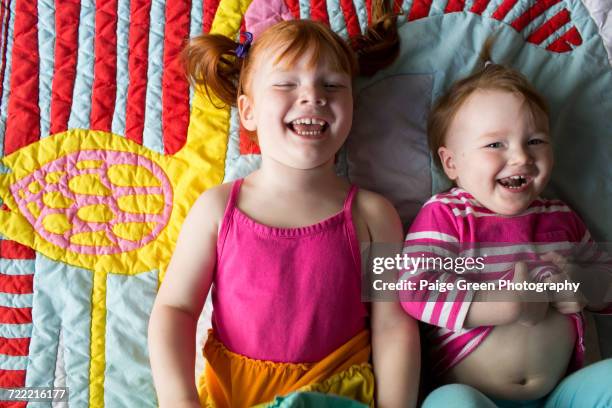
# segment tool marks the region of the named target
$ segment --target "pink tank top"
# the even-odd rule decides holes
[[[282,362],[304,363],[319,361],[365,328],[366,307],[361,301],[361,264],[358,240],[352,218],[351,207],[357,188],[352,186],[340,212],[316,224],[293,228],[276,228],[258,223],[239,210],[236,205],[242,180],[234,182],[220,229],[217,246],[217,261],[212,289],[213,314],[212,323],[215,335],[231,351],[254,359]]]

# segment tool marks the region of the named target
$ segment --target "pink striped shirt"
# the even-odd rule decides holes
[[[465,328],[464,322],[475,293],[471,290],[457,290],[445,292],[437,290],[419,289],[418,283],[422,281],[454,283],[460,279],[468,281],[489,281],[512,278],[515,263],[520,260],[529,261],[530,273],[537,280],[554,271],[552,267],[538,260],[540,255],[552,251],[565,255],[581,253],[593,261],[606,255],[598,251],[592,253],[593,241],[582,220],[563,201],[536,199],[522,214],[515,216],[503,216],[492,212],[476,201],[472,195],[460,188],[454,188],[448,192],[436,195],[425,203],[411,226],[405,242],[404,253],[413,258],[446,260],[469,257],[473,258],[482,257],[483,270],[458,272],[433,268],[433,262],[404,273],[400,279],[417,282],[417,290],[403,293],[401,297],[404,310],[417,319],[428,324],[427,335],[431,349],[434,373],[439,375],[455,365],[475,349],[492,330],[492,326]],[[574,324],[578,335],[571,368],[578,368],[582,363],[584,355],[583,336],[584,328],[581,314],[568,315]]]

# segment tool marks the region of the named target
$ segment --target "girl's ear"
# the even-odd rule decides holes
[[[256,122],[254,116],[254,106],[250,98],[246,95],[242,94],[238,98],[237,102],[240,119],[242,124],[244,128],[250,131],[256,131],[257,129]]]
[[[444,171],[447,176],[450,180],[455,181],[457,178],[456,166],[454,160],[454,155],[453,151],[448,148],[444,146],[440,146],[437,152],[441,162]]]

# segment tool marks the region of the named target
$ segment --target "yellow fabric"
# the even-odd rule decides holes
[[[0,211],[0,233],[8,238],[28,246],[52,259],[89,270],[93,275],[91,325],[89,406],[104,407],[106,308],[106,280],[109,273],[131,275],[158,269],[162,275],[169,261],[182,223],[190,207],[201,192],[222,181],[225,150],[226,137],[211,138],[206,144],[206,138],[191,135],[183,149],[174,156],[164,156],[135,143],[127,138],[106,132],[83,129],[73,129],[39,140],[2,158],[2,163],[13,171],[0,175],[0,196],[10,211]],[[109,245],[109,240],[99,235],[82,233],[71,235],[70,242],[101,250],[90,253],[78,252],[47,239],[48,233],[61,235],[72,230],[73,226],[70,218],[63,213],[41,216],[43,208],[33,202],[26,207],[18,205],[19,195],[13,195],[11,189],[22,179],[36,173],[36,180],[27,187],[31,193],[39,192],[43,187],[42,183],[58,183],[67,175],[69,189],[76,193],[93,197],[107,197],[114,193],[95,178],[66,173],[66,169],[60,166],[60,170],[50,171],[42,167],[80,151],[98,151],[101,158],[116,154],[126,154],[133,159],[131,163],[109,165],[106,173],[114,188],[129,186],[140,187],[160,187],[163,179],[168,201],[172,201],[171,211],[164,221],[165,225],[149,242],[136,245],[134,249],[104,253],[103,249]],[[117,205],[127,213],[138,214],[162,213],[165,197],[158,194],[140,194],[117,197]],[[122,238],[138,244],[151,228],[146,222],[117,224],[112,230]],[[109,223],[107,205],[98,204],[77,208],[79,218],[94,222]],[[42,202],[48,208],[69,208],[72,200],[58,193],[43,195]],[[96,169],[104,164],[99,160],[78,159],[74,164],[77,169]],[[146,161],[151,162],[160,173],[155,176],[140,164]],[[27,211],[41,223],[31,223],[25,216]],[[199,149],[205,145],[210,152]]]
[[[0,211],[0,233],[8,238],[30,247],[52,259],[99,273],[114,273],[132,275],[157,269],[164,271],[169,261],[183,221],[189,209],[200,193],[222,181],[225,150],[221,149],[215,156],[198,149],[205,144],[209,150],[213,146],[226,143],[226,139],[220,140],[191,135],[183,149],[174,156],[164,156],[134,142],[127,138],[106,132],[82,129],[71,129],[31,144],[1,159],[2,163],[10,169],[10,173],[0,174],[0,196],[11,211]],[[107,154],[119,153],[131,155],[133,161],[129,164],[109,166],[107,175],[113,182],[113,189],[123,186],[146,187],[157,187],[164,181],[165,198],[154,194],[123,196],[116,201],[126,212],[136,214],[156,209],[160,199],[166,199],[172,203],[172,209],[161,230],[147,243],[139,244],[133,250],[105,253],[98,249],[92,253],[76,252],[46,239],[44,232],[59,233],[70,227],[70,218],[62,220],[54,215],[40,217],[40,209],[20,207],[10,190],[18,181],[36,172],[41,183],[57,183],[64,170],[57,172],[42,171],[41,167],[62,158],[80,151],[99,151],[102,158]],[[84,194],[94,197],[107,197],[115,193],[100,183],[95,183],[69,173],[69,187],[72,191],[88,189]],[[139,228],[132,228],[136,222],[114,231],[125,239],[139,243],[148,230],[145,222]],[[96,236],[80,234],[78,243],[95,248],[102,248],[108,244]],[[67,205],[65,196],[48,194],[43,200],[48,208],[58,208]],[[147,171],[140,163],[149,160],[160,173],[156,176]],[[27,210],[36,218],[42,218],[40,225],[33,226],[24,215]],[[95,167],[102,165],[89,160],[79,160],[76,165]],[[104,205],[88,206],[101,218],[104,214]],[[84,213],[89,208],[78,208],[80,219]],[[72,235],[70,241],[75,243],[77,235]],[[30,191],[42,186],[30,186]]]
[[[323,359],[315,363],[279,363],[251,359],[228,350],[216,339],[211,331],[204,347],[206,362],[205,370],[199,381],[198,389],[202,406],[219,408],[232,407],[248,407],[258,404],[272,402],[275,396],[287,394],[296,391],[317,391],[352,398],[373,406],[374,378],[371,366],[368,362],[371,350],[369,331],[363,331]]]
[[[202,89],[196,88],[192,103],[189,122],[187,139],[189,148],[184,148],[174,155],[175,160],[182,163],[205,162],[207,167],[195,170],[201,179],[191,180],[190,188],[196,192],[201,192],[212,186],[222,182],[225,174],[225,161],[230,123],[230,107],[225,105],[211,93],[214,102],[210,101],[207,93]],[[211,33],[221,34],[231,38],[237,38],[243,16],[252,0],[220,0],[211,29]],[[161,279],[163,279],[165,268],[162,268]],[[190,207],[197,196],[189,202]]]
[[[91,341],[90,345],[91,355],[90,365],[89,404],[89,408],[99,408],[104,407],[104,386],[106,359],[105,351],[106,309],[106,304],[107,274],[103,272],[96,272],[94,275],[94,280],[92,297],[91,334]]]

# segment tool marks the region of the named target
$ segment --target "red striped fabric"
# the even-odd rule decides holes
[[[446,13],[458,12],[463,10],[465,6],[465,0],[449,0],[446,5],[445,12]]]
[[[27,402],[20,402],[14,401],[10,402],[6,401],[0,401],[0,408],[23,408],[27,407]],[[1,372],[0,374],[1,376]]]
[[[203,25],[203,32],[208,33],[210,32],[212,25],[220,0],[203,0],[203,8],[204,12]]]
[[[94,46],[95,50],[94,79],[92,93],[92,104],[90,118],[90,129],[111,132],[116,94],[116,84],[117,40],[116,36],[117,24],[117,0],[96,0],[96,13],[95,17],[96,33]]]
[[[481,15],[484,10],[485,10],[489,3],[489,0],[475,0],[470,10],[471,12],[476,14]]]
[[[0,337],[0,354],[4,355],[15,356],[27,356],[29,351],[30,338],[6,338]]]
[[[20,308],[8,307],[0,306],[0,324],[23,324],[32,323],[32,307]]]
[[[510,25],[518,31],[522,31],[528,24],[551,7],[556,4],[562,0],[538,0],[535,4],[515,20]]]
[[[563,9],[550,19],[547,21],[529,36],[527,39],[528,42],[536,44],[540,44],[553,33],[571,20],[570,14],[567,9]]]
[[[284,0],[289,10],[292,14],[295,19],[299,19],[300,17],[300,13],[299,0]]]
[[[311,18],[312,20],[321,22],[329,26],[329,18],[328,16],[326,0],[310,0],[311,10]]]
[[[562,52],[567,52],[572,50],[572,46],[578,46],[582,44],[582,38],[576,27],[573,27],[565,33],[546,48],[547,50],[561,53]]]
[[[40,139],[40,110],[38,104],[39,87],[38,82],[39,75],[38,71],[39,66],[37,22],[37,3],[29,0],[17,0],[15,5],[14,28],[14,40],[12,52],[11,96],[8,102],[8,111],[4,139],[4,155],[7,155]]]
[[[428,16],[431,8],[432,0],[414,0],[411,7],[410,11],[408,15],[408,20],[411,21],[426,17]]]
[[[239,132],[239,147],[241,155],[252,154],[261,154],[258,144],[254,141],[256,137],[256,132],[251,132],[246,129],[240,123]]]
[[[80,2],[73,0],[68,1],[56,1],[55,8],[55,20],[56,30],[54,64],[54,72],[51,95],[51,102],[50,133],[52,134],[64,131],[67,129],[71,108],[76,72],[78,41],[78,31],[80,8]]]
[[[20,402],[14,401],[10,402],[6,401],[0,401],[0,408],[23,408],[27,407],[27,402]]]
[[[403,1],[404,0],[394,0],[393,11],[393,13],[400,13],[402,9]]]
[[[239,39],[240,41],[244,40],[244,37],[242,35],[242,33],[246,32],[246,22],[244,18],[242,18],[240,27],[239,32],[240,37]]]
[[[5,2],[4,0],[0,1],[0,22],[2,22],[2,26],[4,26],[4,20],[6,7]],[[7,34],[5,34],[3,38],[2,36],[3,41],[7,36]],[[1,49],[4,49],[4,45],[3,48]],[[9,13],[5,14],[8,15],[8,14]],[[4,44],[4,41],[3,42]]]
[[[173,154],[180,150],[186,142],[189,119],[189,85],[186,79],[178,56],[186,40],[189,36],[190,22],[190,2],[166,2],[166,20],[164,40],[164,48],[162,86],[162,121],[164,150],[166,154]]]
[[[516,4],[518,0],[504,0],[502,3],[493,14],[492,17],[497,20],[502,21],[508,13]]]
[[[0,274],[0,292],[4,293],[15,294],[28,294],[33,293],[33,275],[12,275]]]
[[[35,259],[35,251],[27,246],[21,244],[14,241],[6,240],[0,240],[0,258],[9,259],[23,259],[21,260],[30,259]]]
[[[354,5],[353,0],[340,0],[340,3],[344,17],[349,37],[352,38],[359,36],[361,34],[361,30]]]
[[[372,20],[372,0],[365,0],[367,15],[367,17],[368,25],[370,25]]]
[[[6,370],[0,369],[0,388],[24,387],[25,383],[25,370]]]
[[[7,35],[8,31],[10,17],[10,13],[8,7],[8,0],[2,0],[0,3],[0,24],[5,34],[4,36],[0,38],[1,42],[0,46],[2,54],[1,56],[0,75],[0,106],[2,103],[3,91],[3,87],[6,67],[7,57],[7,48],[8,40],[9,36]]]
[[[146,0],[131,0],[130,6],[129,55],[128,59],[129,81],[126,110],[126,124],[125,129],[126,137],[139,144],[142,144],[144,125],[147,78],[148,56],[148,45],[151,3]]]

